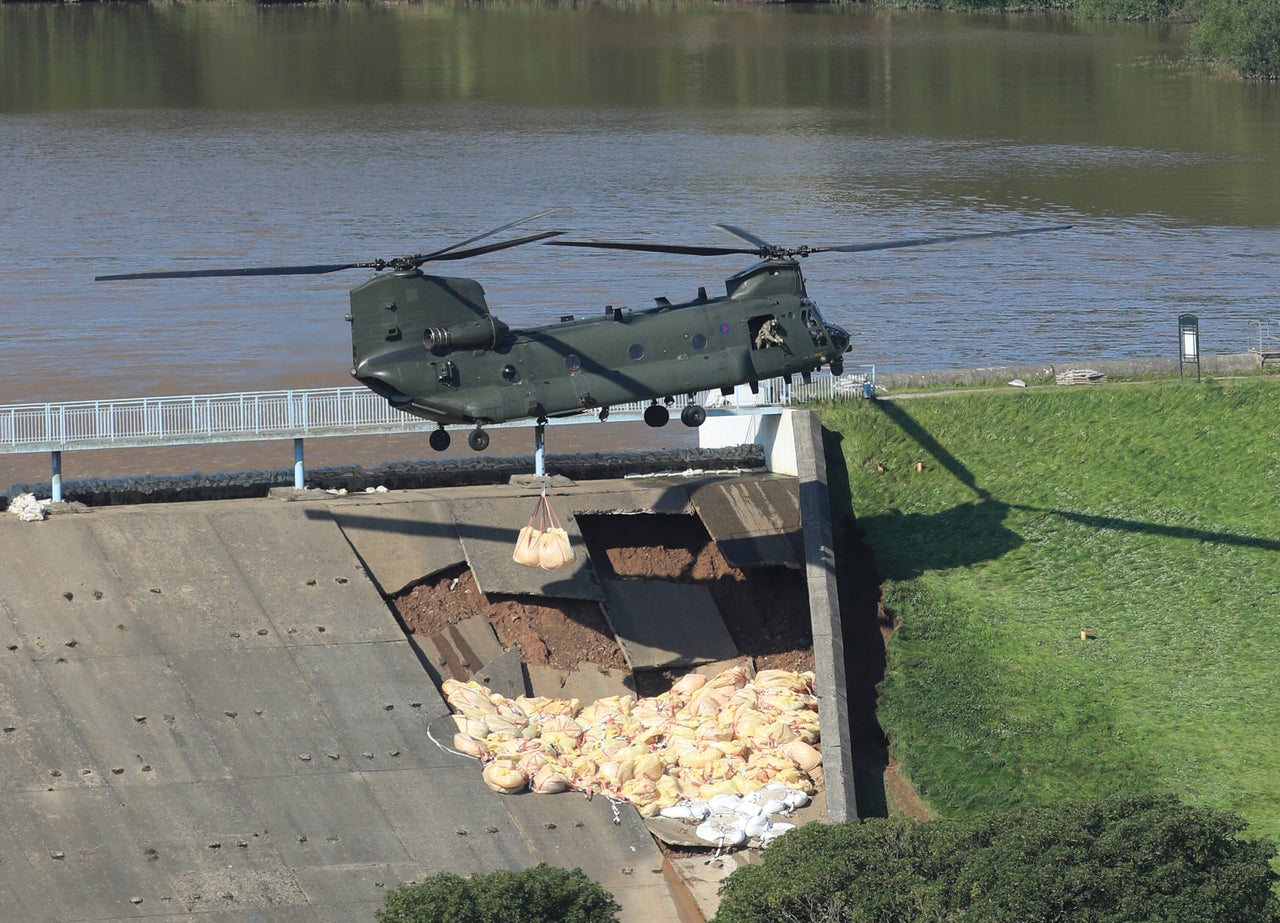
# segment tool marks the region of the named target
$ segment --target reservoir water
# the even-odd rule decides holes
[[[819,254],[804,263],[811,296],[854,336],[850,362],[888,371],[1176,355],[1178,314],[1198,314],[1204,352],[1242,352],[1280,329],[1280,86],[1216,78],[1186,60],[1182,26],[1081,22],[1059,16],[869,11],[859,6],[730,5],[695,2],[426,4],[373,5],[0,5],[0,403],[350,384],[345,291],[365,280],[362,271],[301,277],[95,284],[97,273],[372,260],[428,251],[553,207],[528,230],[562,229],[576,237],[695,244],[733,244],[712,225],[727,221],[781,244],[829,245],[1067,223],[1071,231],[1011,239],[851,255]],[[445,267],[481,280],[496,314],[513,326],[716,289],[751,260],[577,251],[532,244]],[[83,453],[67,461],[66,476],[289,464],[289,451],[279,446],[165,453]],[[551,451],[689,443],[679,425],[660,430],[596,427]],[[421,440],[345,445],[307,447],[312,465],[429,455]],[[0,458],[0,485],[48,477],[47,458]]]

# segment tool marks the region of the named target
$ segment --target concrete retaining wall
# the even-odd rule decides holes
[[[843,633],[837,585],[826,467],[820,418],[816,412],[785,409],[781,414],[709,419],[699,430],[700,445],[710,450],[719,445],[757,444],[772,471],[797,477],[819,705],[828,820],[838,823],[858,817],[851,758],[852,739],[849,724]]]
[[[253,498],[265,496],[271,487],[293,487],[293,471],[282,469],[270,471],[72,480],[63,483],[63,500],[78,501],[94,507],[146,503]],[[394,462],[367,469],[359,466],[319,468],[308,472],[308,486],[357,492],[381,485],[393,490],[506,484],[513,475],[528,475],[535,469],[533,456],[501,457],[481,456],[475,458]],[[768,463],[762,447],[748,441],[745,445],[737,443],[708,448],[636,452],[547,455],[547,469],[575,480],[594,480],[688,470],[763,469]],[[18,493],[29,492],[44,500],[51,496],[50,483],[13,485],[0,499],[1,512]]]

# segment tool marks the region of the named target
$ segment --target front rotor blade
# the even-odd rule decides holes
[[[563,231],[549,231],[521,238],[460,251],[439,254],[432,258],[436,261],[458,260],[501,250],[545,239],[563,234]],[[415,258],[413,265],[418,266],[427,261]]]
[[[749,242],[757,246],[763,252],[771,251],[775,249],[772,245],[755,235],[743,229],[727,224],[721,223],[714,226],[720,229]]]
[[[448,253],[511,228],[538,219],[555,211],[558,209],[548,209],[540,213],[516,220],[497,228],[485,232],[468,239],[428,253],[415,255],[409,259],[414,266],[420,266],[424,263],[441,258]],[[454,255],[454,259],[460,258]]]
[[[95,277],[94,281],[115,281],[136,280],[259,276],[325,274],[355,268],[380,268],[378,262],[357,262],[340,264],[322,264],[302,266],[249,267],[243,268],[164,271],[100,275]]]
[[[862,252],[924,246],[928,245],[986,238],[1009,237],[1070,229],[1071,225],[1055,226],[977,233],[917,238],[875,243],[824,247],[808,247],[808,252],[812,253],[833,251],[838,252]]]
[[[616,242],[574,241],[551,241],[548,245],[589,248],[705,256],[740,254],[760,255],[760,251],[756,249],[655,244]]]

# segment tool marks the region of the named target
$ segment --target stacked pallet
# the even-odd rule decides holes
[[[1098,384],[1106,382],[1106,375],[1095,370],[1087,369],[1074,369],[1056,374],[1055,379],[1058,385]]]

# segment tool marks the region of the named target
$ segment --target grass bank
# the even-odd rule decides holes
[[[949,393],[899,400],[853,401],[823,408],[823,426],[836,433],[843,462],[833,457],[833,504],[853,510],[881,572],[885,605],[900,624],[890,641],[878,715],[910,780],[932,808],[945,815],[966,815],[1019,804],[1152,790],[1240,813],[1259,834],[1280,841],[1280,384],[1257,377],[1238,380],[1170,381]]]

